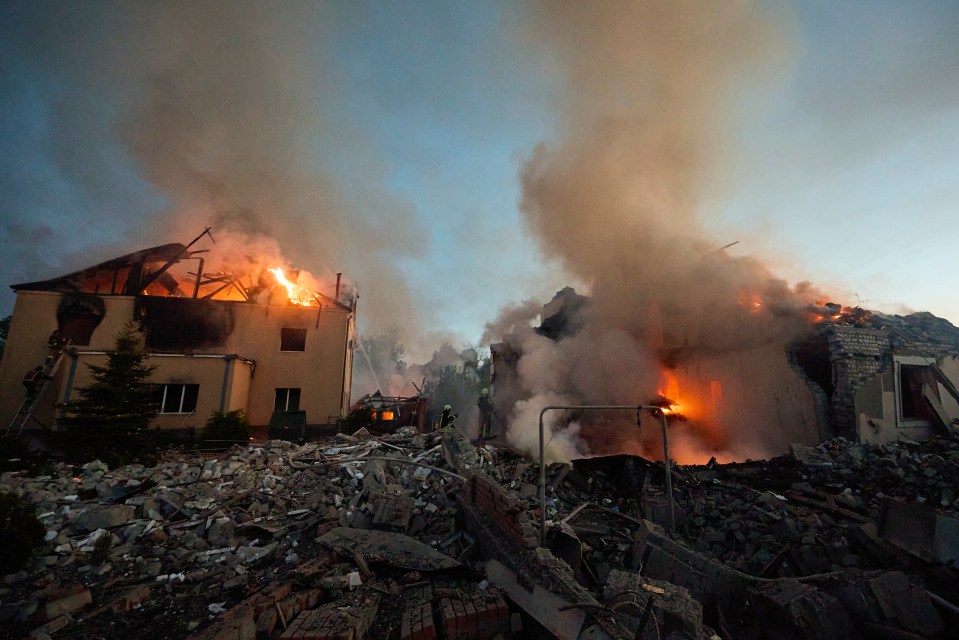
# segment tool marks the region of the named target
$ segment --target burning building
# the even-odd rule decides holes
[[[283,427],[304,430],[309,425],[334,425],[346,414],[349,406],[356,314],[355,295],[345,292],[338,275],[330,296],[297,284],[298,274],[248,260],[241,266],[209,268],[206,250],[191,249],[206,232],[188,245],[172,243],[138,251],[53,279],[13,285],[16,301],[0,371],[0,421],[16,430],[55,427],[59,405],[75,398],[75,391],[91,382],[89,364],[103,364],[116,334],[129,322],[137,323],[155,371],[151,379],[157,386],[160,411],[154,425],[165,430],[202,427],[213,411],[244,410],[254,427]],[[48,339],[55,330],[67,348],[54,350]],[[26,384],[24,373],[40,369],[39,383]]]
[[[497,429],[515,445],[532,453],[535,413],[548,404],[654,404],[663,406],[670,424],[670,454],[682,463],[702,463],[713,457],[729,461],[783,454],[792,443],[810,444],[838,436],[861,442],[923,441],[959,429],[959,328],[926,312],[897,317],[833,304],[784,307],[770,313],[764,298],[746,296],[739,302],[744,326],[761,314],[779,316],[784,327],[757,339],[725,342],[707,334],[691,338],[688,321],[653,310],[638,336],[610,337],[591,325],[593,300],[566,287],[541,309],[538,327],[513,330],[492,348]],[[636,428],[631,417],[570,413],[550,425],[551,460],[620,453],[662,457],[661,439],[657,430]],[[644,353],[642,358],[631,358],[632,351]],[[613,381],[600,387],[594,379]]]

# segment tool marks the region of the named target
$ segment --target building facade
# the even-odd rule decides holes
[[[311,293],[310,306],[292,303],[282,288],[265,284],[244,287],[237,278],[220,272],[204,274],[201,267],[187,278],[177,276],[173,266],[192,257],[186,246],[174,244],[141,251],[53,280],[14,285],[16,300],[0,371],[0,422],[5,428],[19,416],[28,390],[23,375],[46,361],[50,334],[57,330],[69,343],[56,364],[49,370],[50,380],[37,388],[24,429],[53,429],[63,404],[76,398],[76,390],[92,382],[89,364],[103,365],[118,333],[131,321],[142,335],[150,364],[157,367],[150,380],[156,384],[160,412],[154,426],[164,429],[202,428],[213,411],[244,410],[253,426],[334,425],[348,412],[355,334],[356,304],[351,301]]]

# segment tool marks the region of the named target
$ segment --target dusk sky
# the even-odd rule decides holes
[[[591,9],[557,2],[3,2],[0,24],[0,315],[12,312],[14,296],[7,285],[53,276],[144,247],[191,239],[209,225],[235,225],[276,239],[289,262],[318,274],[342,272],[358,284],[360,326],[370,331],[401,325],[410,337],[432,333],[474,345],[502,308],[531,298],[544,302],[566,284],[589,290],[524,213],[523,173],[539,147],[555,150],[582,113],[611,121],[630,114],[636,96],[655,95],[687,61],[682,47],[646,61],[641,46],[634,53],[643,77],[627,77],[633,64],[617,64],[602,78],[603,46],[577,51],[576,43],[595,42]],[[809,279],[838,303],[894,313],[927,310],[959,323],[959,301],[952,279],[959,269],[959,3],[951,0],[775,1],[733,3],[716,30],[732,25],[746,34],[715,84],[687,94],[708,101],[708,160],[696,164],[694,203],[699,235],[737,256],[753,255],[791,284]],[[680,28],[701,9],[701,2],[638,2],[650,15],[677,12]],[[599,108],[577,77],[579,59],[589,59],[591,77],[605,87]],[[597,3],[597,13],[615,13],[615,3]],[[583,34],[566,39],[563,20]],[[629,43],[628,20],[615,36]],[[584,210],[584,225],[605,223]],[[584,240],[581,252],[603,252]],[[631,86],[616,101],[618,83]],[[636,184],[650,179],[637,167]]]

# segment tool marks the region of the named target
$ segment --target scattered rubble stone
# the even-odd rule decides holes
[[[98,461],[34,478],[5,472],[1,488],[31,503],[48,534],[26,570],[4,576],[0,594],[0,621],[9,637],[266,638],[510,638],[532,633],[574,638],[903,637],[946,638],[959,621],[959,575],[946,554],[959,546],[952,524],[959,506],[959,438],[953,436],[924,443],[865,445],[838,439],[813,447],[794,447],[786,457],[725,465],[673,466],[676,531],[669,535],[663,465],[635,457],[616,456],[547,467],[546,514],[539,507],[539,466],[502,446],[475,446],[459,431],[426,434],[404,429],[390,435],[346,434],[302,445],[279,441],[238,446],[218,455],[171,454],[154,467],[134,465],[111,470]],[[547,521],[545,546],[539,546],[542,518]]]

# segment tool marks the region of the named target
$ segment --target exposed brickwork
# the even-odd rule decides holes
[[[517,496],[510,494],[483,474],[472,474],[469,480],[464,497],[465,502],[484,513],[510,540],[521,547],[532,548],[537,545],[537,532],[526,516],[525,507]]]
[[[441,625],[446,638],[453,639],[471,640],[492,638],[495,634],[505,634],[509,632],[510,624],[510,612],[504,600],[495,592],[477,592],[470,594],[465,594],[459,598],[448,597],[441,600],[439,611]]]
[[[936,359],[956,353],[956,345],[925,340],[908,339],[887,329],[875,329],[853,326],[833,325],[824,328],[814,340],[825,340],[830,364],[833,390],[831,396],[827,398],[819,385],[812,381],[803,369],[796,364],[795,353],[789,354],[795,371],[809,383],[817,403],[817,418],[820,422],[820,436],[824,439],[839,435],[853,440],[857,439],[858,418],[855,403],[855,395],[868,381],[889,370],[896,354],[903,355],[919,354]]]
[[[428,601],[411,606],[403,615],[401,623],[401,640],[432,640],[437,637],[437,633],[434,620],[432,606]]]
[[[834,326],[826,331],[831,359],[833,363],[834,391],[831,401],[833,418],[837,435],[849,438],[856,438],[857,423],[854,398],[856,393],[867,381],[890,367],[892,363],[892,346],[888,331],[839,326]]]
[[[379,596],[366,594],[358,596],[346,607],[343,602],[330,603],[315,610],[302,613],[295,618],[280,637],[293,640],[362,640],[372,624],[375,615],[379,605]]]
[[[289,595],[292,588],[290,584],[274,584],[255,594],[223,613],[212,625],[189,637],[188,640],[252,640],[258,637],[268,637],[277,623],[278,616],[275,611],[276,604]]]

